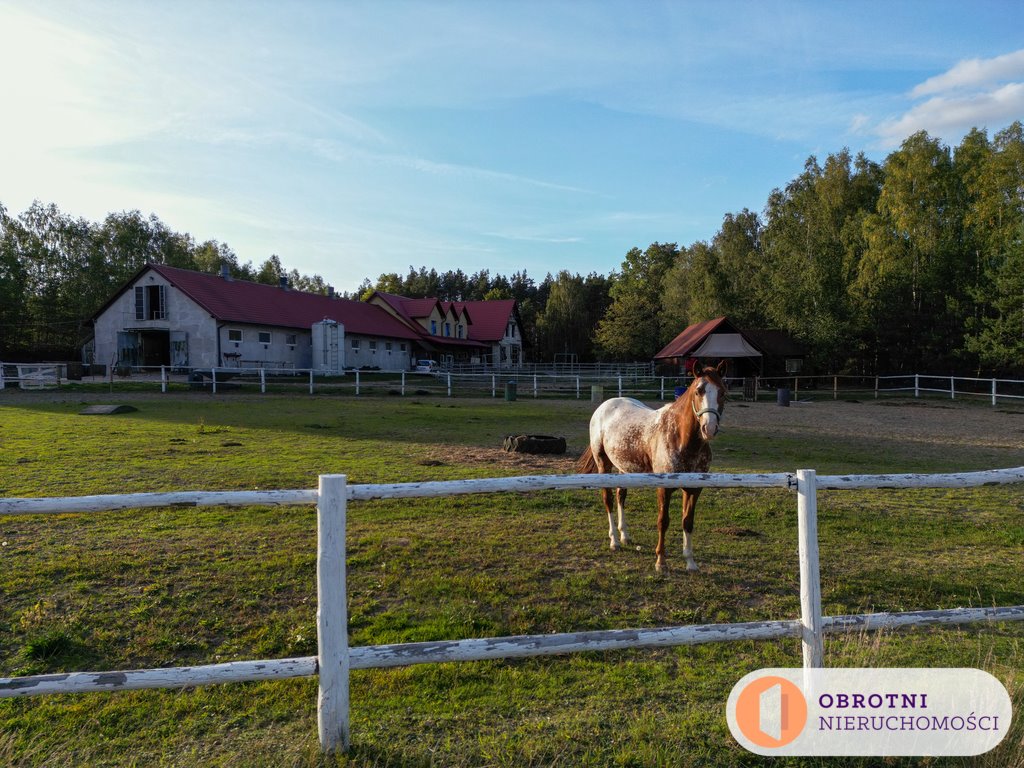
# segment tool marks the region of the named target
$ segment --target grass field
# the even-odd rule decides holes
[[[548,766],[716,766],[768,764],[738,747],[727,731],[724,699],[737,679],[759,667],[800,665],[799,643],[789,640],[355,672],[352,678],[352,753],[323,759],[317,750],[315,679],[189,689],[0,700],[0,765],[81,766]],[[654,576],[654,492],[631,492],[630,528],[641,551],[609,552],[605,519],[595,492],[553,492],[351,504],[349,511],[350,632],[352,645],[532,633],[791,618],[799,615],[795,498],[786,491],[707,490],[698,506],[695,551],[701,573],[684,572],[677,518],[670,533],[669,558],[677,566],[665,579]],[[0,676],[153,667],[315,654],[315,512],[298,508],[182,509],[0,518]],[[49,496],[192,489],[312,488],[321,473],[344,472],[354,484],[572,471],[570,459],[513,459],[498,451],[503,435],[523,432],[565,435],[574,453],[584,447],[590,403],[556,401],[180,395],[125,395],[139,411],[107,418],[78,416],[81,398],[0,394],[0,496]],[[818,495],[823,604],[826,614],[1020,604],[1024,595],[1024,486],[964,490],[836,492]],[[914,407],[840,402],[782,410],[770,404],[731,405],[713,469],[732,471],[787,471],[806,466],[824,472],[953,471],[1023,465],[1024,413],[934,402]],[[1023,704],[1024,626],[1009,624],[834,638],[826,642],[826,664],[839,666],[978,666],[993,672]],[[997,751],[976,760],[892,760],[854,765],[1024,765],[1024,731],[1018,722]]]

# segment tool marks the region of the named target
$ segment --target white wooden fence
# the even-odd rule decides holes
[[[1024,605],[822,617],[817,540],[817,491],[880,488],[958,488],[1024,482],[1024,467],[1009,469],[937,475],[859,475],[817,476],[814,470],[772,474],[659,474],[532,476],[491,479],[349,486],[344,475],[321,475],[318,490],[152,493],[64,498],[0,499],[0,514],[84,513],[118,509],[177,506],[232,506],[316,504],[318,533],[317,579],[318,595],[318,654],[314,657],[232,662],[191,667],[103,672],[82,672],[0,678],[0,698],[46,694],[184,687],[220,683],[319,676],[318,725],[321,748],[325,751],[347,750],[349,743],[349,670],[444,662],[528,657],[586,651],[672,646],[755,639],[801,638],[804,667],[823,666],[823,634],[939,624],[1024,620]],[[801,593],[801,618],[772,621],[599,631],[348,647],[345,539],[347,502],[383,498],[439,497],[459,494],[623,487],[632,488],[668,486],[731,488],[744,487],[774,487],[796,490]]]

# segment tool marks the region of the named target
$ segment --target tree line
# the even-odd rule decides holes
[[[880,164],[844,149],[820,161],[812,155],[796,178],[771,193],[761,213],[743,210],[726,214],[716,235],[686,246],[663,242],[629,250],[619,268],[607,276],[561,271],[536,283],[524,270],[510,275],[421,268],[364,280],[354,299],[374,290],[446,300],[517,299],[531,356],[541,362],[572,353],[581,361],[649,359],[688,324],[727,314],[741,328],[783,328],[806,346],[812,371],[836,373],[971,371],[1018,375],[1024,372],[1024,130],[1018,121],[990,138],[985,130],[972,129],[954,149],[922,131],[911,136]],[[215,241],[197,242],[136,211],[112,215],[93,224],[38,203],[14,218],[0,204],[0,354],[72,355],[88,330],[87,319],[147,261],[216,273],[225,264],[236,277],[275,284],[284,275],[299,289],[327,292],[323,278],[286,270],[276,255],[257,267],[241,263],[228,245]]]
[[[249,262],[241,263],[231,247],[214,239],[198,243],[189,235],[172,231],[154,215],[145,218],[139,211],[112,213],[99,223],[65,214],[52,204],[35,203],[15,218],[0,203],[0,360],[71,360],[79,358],[79,350],[91,333],[90,318],[141,268],[151,262],[216,274],[225,266],[236,278],[277,285],[281,277],[287,277],[297,289],[327,293],[327,285],[319,275],[307,276],[285,268],[277,255],[272,255],[258,267]]]

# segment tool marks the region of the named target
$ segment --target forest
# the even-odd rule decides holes
[[[413,297],[434,296],[445,300],[518,299],[530,359],[541,363],[570,352],[581,360],[646,360],[690,323],[727,314],[740,328],[783,328],[808,348],[808,372],[862,374],[912,372],[1024,375],[1024,127],[1017,121],[994,136],[975,128],[954,148],[922,131],[909,137],[880,164],[845,149],[820,160],[812,155],[798,176],[772,192],[760,213],[745,209],[726,214],[712,239],[685,245],[658,242],[628,251],[618,269],[607,275],[560,272],[537,282],[523,271],[507,275],[421,267],[364,280],[354,299],[376,289]],[[325,279],[288,270],[274,254],[259,266],[242,262],[228,245],[214,240],[200,243],[137,211],[113,213],[94,223],[38,202],[19,215],[11,215],[0,202],[0,359],[76,359],[96,310],[144,264],[153,262],[217,273],[225,264],[237,278],[272,283],[286,275],[296,289],[327,292]]]

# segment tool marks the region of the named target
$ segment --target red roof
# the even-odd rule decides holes
[[[159,264],[152,264],[148,266],[219,320],[227,322],[306,329],[325,318],[343,323],[346,333],[364,334],[415,340],[419,339],[419,335],[381,308],[370,304],[241,280],[223,278],[216,275],[177,268]]]
[[[415,318],[427,316],[436,304],[444,314],[450,307],[456,312],[465,311],[469,321],[468,341],[496,343],[504,338],[508,322],[514,317],[518,320],[515,300],[492,300],[457,302],[440,302],[435,298],[411,299],[377,290],[373,295],[381,298],[401,316],[409,319],[409,323],[415,323]],[[440,337],[424,334],[424,340],[443,341]],[[444,343],[461,341],[450,337],[443,337]]]
[[[703,343],[707,336],[716,331],[731,333],[738,332],[724,315],[714,319],[690,325],[654,356],[654,359],[675,358],[687,357]]]
[[[467,301],[463,305],[472,319],[472,323],[468,330],[470,339],[482,341],[497,342],[504,338],[508,322],[517,314],[515,300],[501,300]]]

